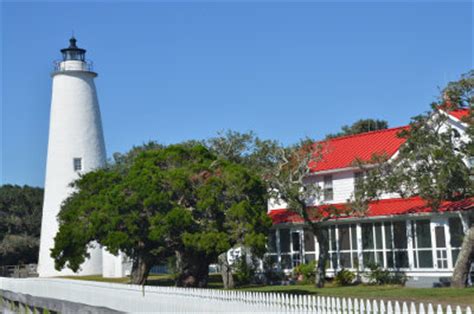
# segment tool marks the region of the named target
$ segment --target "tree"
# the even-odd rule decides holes
[[[337,133],[333,134],[327,134],[326,139],[336,138],[337,137],[357,134],[372,131],[387,129],[388,127],[388,122],[384,120],[372,119],[361,119],[350,125],[346,125],[342,126],[341,131]]]
[[[111,167],[90,172],[80,177],[73,185],[75,191],[64,203],[58,216],[60,224],[52,254],[58,269],[67,266],[76,272],[88,256],[87,248],[94,241],[103,246],[114,255],[123,252],[132,260],[131,283],[144,284],[151,267],[173,254],[175,248],[181,244],[180,237],[183,232],[192,227],[192,220],[185,203],[178,201],[189,189],[188,171],[198,171],[212,161],[211,156],[204,151],[198,149],[186,150],[178,146],[171,146],[166,148],[145,150],[130,159],[128,167]],[[194,162],[194,168],[181,166]]]
[[[304,223],[309,226],[314,235],[315,235],[319,245],[319,253],[315,282],[316,286],[320,287],[324,287],[326,274],[325,273],[326,268],[327,254],[329,250],[327,229],[322,227],[321,223],[329,219],[348,212],[342,211],[330,205],[326,204],[322,200],[323,191],[320,186],[311,180],[310,175],[312,171],[323,158],[325,151],[323,146],[310,139],[305,139],[298,144],[288,147],[281,147],[272,153],[278,158],[274,168],[268,169],[267,177],[274,200],[281,200],[285,202],[288,210],[296,213],[304,219]]]
[[[228,250],[236,246],[245,246],[254,256],[262,257],[265,251],[267,235],[272,222],[266,214],[267,208],[267,194],[266,187],[262,180],[250,170],[243,165],[224,160],[216,160],[212,167],[210,175],[206,181],[196,189],[196,206],[193,212],[193,217],[199,228],[193,233],[186,233],[183,238],[186,248],[198,254],[202,261],[206,261],[205,265],[205,275],[201,278],[207,280],[207,270],[210,263],[220,260],[222,267],[222,275],[225,288],[234,288],[234,282],[231,271],[224,259]]]
[[[321,227],[321,222],[341,214],[339,210],[321,201],[322,189],[309,178],[313,168],[322,160],[325,150],[323,146],[310,139],[306,139],[297,144],[286,147],[274,141],[260,139],[252,133],[241,133],[228,131],[215,138],[210,140],[211,149],[224,158],[237,161],[247,165],[265,181],[270,197],[276,200],[280,200],[286,203],[288,210],[293,211],[303,218],[305,223],[309,226],[316,237],[320,246],[316,277],[316,283],[317,287],[323,287],[325,282],[325,275],[328,247],[328,239],[327,230]]]
[[[449,112],[463,108],[472,108],[474,104],[474,74],[472,70],[458,81],[449,83],[447,87],[442,91],[442,96],[437,103],[433,103],[431,110],[426,113],[413,118],[408,128],[402,131],[399,136],[405,138],[406,142],[401,146],[397,158],[389,162],[382,156],[374,156],[370,163],[358,163],[367,176],[355,194],[355,203],[367,205],[370,200],[379,197],[382,192],[397,193],[402,197],[420,196],[431,207],[434,212],[438,211],[443,201],[453,201],[472,198],[474,194],[474,181],[472,177],[472,171],[466,162],[473,159],[473,129],[472,109],[470,113],[470,118],[466,119],[468,139],[464,142],[455,128],[448,127],[447,121]],[[466,232],[460,253],[453,272],[452,285],[456,287],[465,286],[471,263],[474,259],[474,226],[470,218],[464,219]]]
[[[249,247],[259,254],[263,251],[266,241],[265,237],[269,220],[266,214],[266,192],[258,178],[242,165],[220,160],[202,145],[187,143],[183,145],[160,146],[152,145],[132,149],[131,156],[120,156],[121,161],[110,167],[85,174],[74,183],[75,191],[64,203],[59,214],[60,225],[52,254],[58,268],[69,267],[76,272],[87,256],[87,247],[95,241],[112,253],[124,252],[133,262],[131,282],[141,284],[145,283],[150,267],[176,255],[178,274],[176,284],[182,286],[207,286],[209,264],[216,261],[218,255],[239,243]]]
[[[43,189],[35,187],[25,186],[21,187],[16,185],[2,185],[0,188],[0,265],[16,264],[21,263],[36,263],[38,256],[42,209],[43,195]]]

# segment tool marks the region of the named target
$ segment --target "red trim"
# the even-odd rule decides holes
[[[456,109],[458,110],[453,110],[448,113],[459,120],[462,120],[470,115],[470,110],[468,109]]]
[[[318,208],[312,207],[307,210],[313,221],[317,221],[324,217],[325,218],[332,216],[332,220],[362,217],[392,216],[401,215],[432,212],[431,208],[427,206],[425,201],[419,197],[414,197],[405,199],[400,198],[380,200],[371,202],[366,213],[357,215],[351,214],[346,204],[342,203],[331,205],[324,205]],[[275,209],[268,213],[274,224],[287,223],[301,223],[305,220],[296,213],[286,209]],[[474,198],[457,201],[444,201],[437,212],[448,212],[474,209]]]

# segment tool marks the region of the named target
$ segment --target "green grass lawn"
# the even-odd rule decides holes
[[[332,283],[328,283],[325,288],[320,289],[311,284],[300,284],[285,286],[260,286],[254,285],[237,288],[236,290],[248,291],[286,293],[295,294],[307,294],[325,296],[344,297],[370,299],[377,299],[420,302],[436,304],[470,306],[474,309],[474,287],[462,289],[448,288],[406,288],[401,286],[391,285],[380,286],[368,285],[361,285],[342,287],[336,286]],[[171,275],[151,275],[147,281],[147,285],[168,286],[173,286],[173,281]],[[72,277],[61,277],[63,278],[122,283],[127,283],[130,278],[104,278],[100,276],[86,276]],[[222,282],[219,274],[211,274],[209,282],[209,288],[218,289],[222,289]]]

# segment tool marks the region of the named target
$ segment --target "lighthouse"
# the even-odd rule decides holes
[[[106,154],[98,99],[94,79],[97,75],[92,68],[92,64],[85,59],[86,50],[78,47],[73,36],[69,42],[69,47],[61,49],[62,60],[56,63],[52,75],[52,91],[45,185],[38,269],[39,276],[46,277],[65,275],[89,275],[102,273],[102,249],[97,245],[89,250],[90,256],[81,266],[77,274],[66,268],[58,272],[54,267],[54,260],[49,256],[54,245],[54,238],[58,230],[58,224],[57,217],[62,203],[72,192],[70,185],[81,174],[104,166],[106,159]]]

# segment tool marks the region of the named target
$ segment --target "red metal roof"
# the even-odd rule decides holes
[[[407,126],[369,132],[353,135],[340,137],[316,143],[321,146],[322,152],[322,160],[315,163],[312,171],[315,172],[351,167],[357,159],[364,161],[369,161],[374,154],[383,155],[389,158],[395,154],[399,148],[406,140],[397,136],[400,131],[407,128]]]
[[[343,204],[325,205],[318,208],[318,212],[315,212],[316,208],[309,208],[310,214],[313,218],[312,220],[317,221],[322,217],[327,218],[333,216],[334,218],[329,220],[335,220],[359,217],[366,217],[389,216],[401,215],[432,212],[432,209],[426,205],[425,201],[419,197],[414,197],[405,199],[399,198],[374,201],[369,204],[368,210],[364,214],[350,215],[347,206]],[[274,224],[287,223],[302,223],[304,220],[298,214],[287,209],[272,210],[268,213]],[[447,212],[474,209],[474,198],[457,201],[446,201],[442,203],[438,211],[441,212]]]
[[[466,108],[467,109],[459,109],[450,111],[449,114],[460,120],[464,119],[465,118],[469,115],[470,111],[469,113],[470,110]]]

